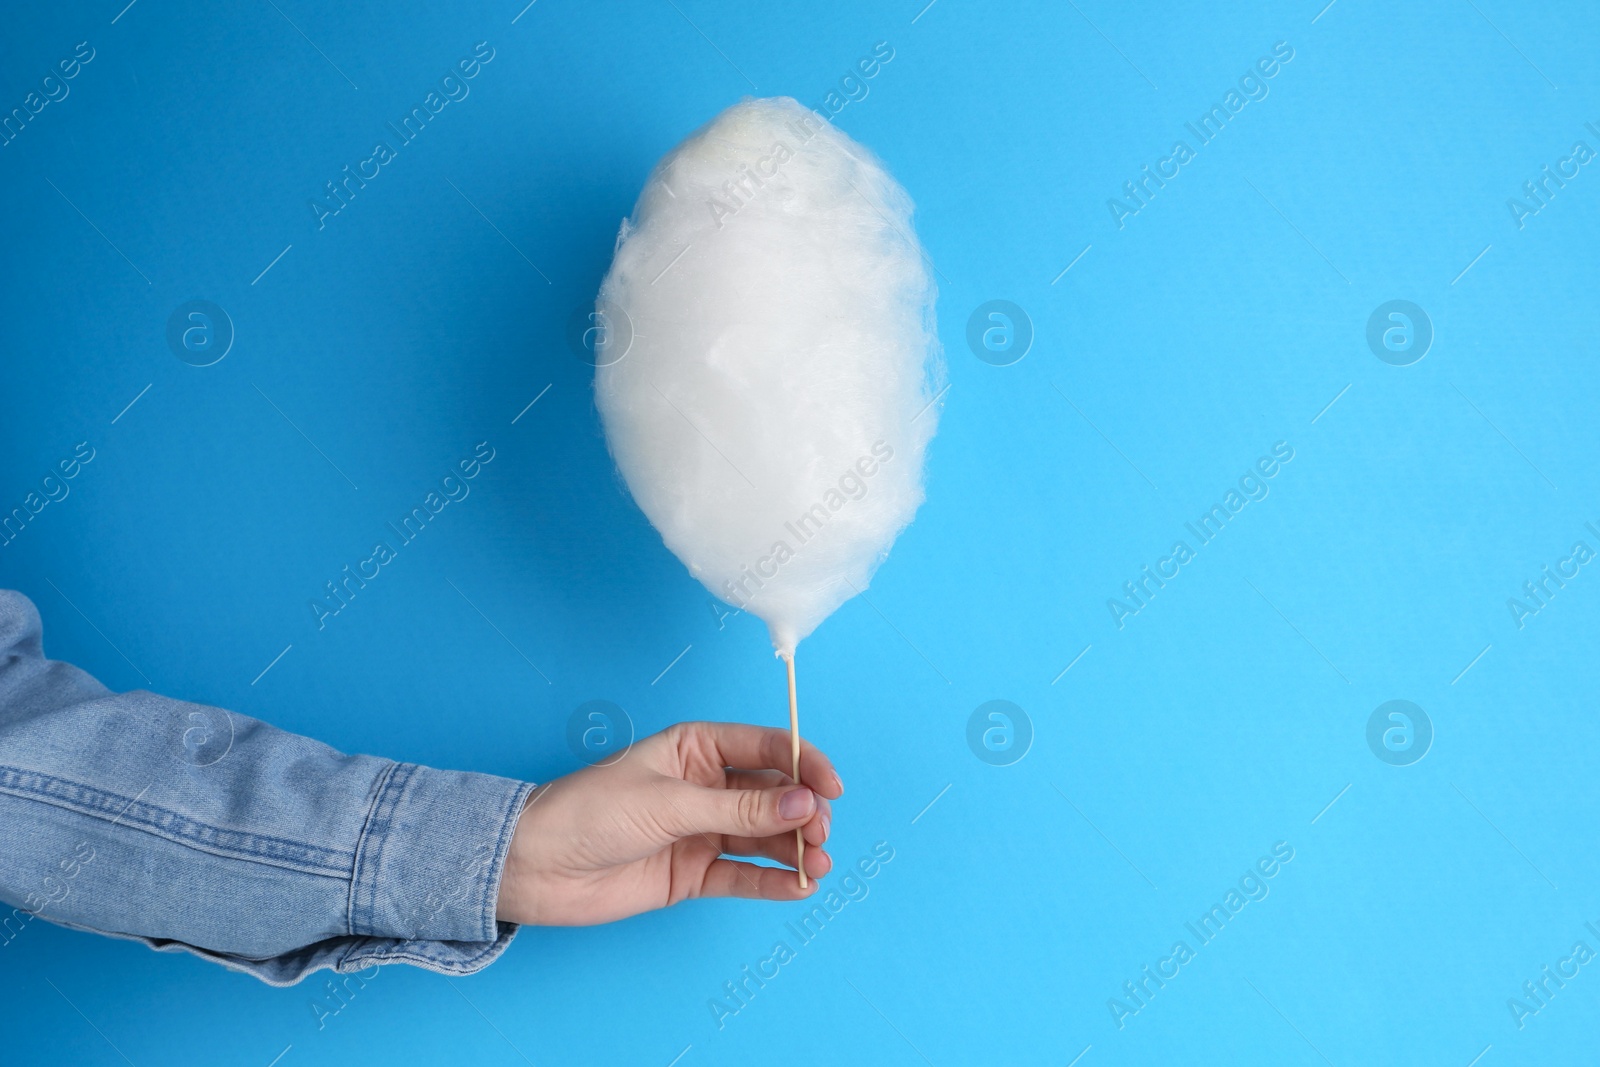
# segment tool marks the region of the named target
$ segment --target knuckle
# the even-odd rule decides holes
[[[735,817],[738,825],[745,831],[753,831],[760,827],[763,821],[764,796],[757,790],[744,790],[738,794],[735,805]]]
[[[700,724],[689,722],[679,722],[669,726],[660,733],[675,747],[680,747],[686,742],[692,740],[697,734],[696,727]]]
[[[665,808],[655,807],[647,807],[633,824],[636,833],[647,840],[657,840],[670,841],[684,836],[692,832],[687,826],[687,821],[675,805],[668,804]]]

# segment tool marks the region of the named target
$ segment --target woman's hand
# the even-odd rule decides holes
[[[531,796],[515,831],[498,896],[497,920],[532,925],[585,925],[603,923],[701,896],[732,896],[788,901],[807,897],[833,864],[823,848],[832,821],[829,801],[842,795],[843,785],[827,757],[802,741],[800,785],[792,781],[790,740],[786,732],[740,724],[699,722],[678,724],[635,744],[620,760],[583,769],[544,785]],[[794,871],[720,858],[724,855],[764,857],[795,867],[795,828],[803,828],[810,888],[801,890]]]

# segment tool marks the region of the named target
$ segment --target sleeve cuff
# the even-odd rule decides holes
[[[349,934],[386,940],[390,944],[368,944],[347,956],[340,969],[362,957],[362,964],[402,959],[419,964],[484,966],[504,949],[516,927],[495,922],[498,891],[514,830],[533,785],[487,774],[440,770],[404,763],[392,765],[379,780],[357,849],[349,900]]]

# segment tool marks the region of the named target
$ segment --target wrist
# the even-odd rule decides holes
[[[522,806],[518,811],[502,870],[496,903],[496,921],[524,925],[537,925],[537,919],[531,906],[532,895],[529,891],[529,860],[533,852],[531,840],[534,835],[532,820],[527,817],[532,800],[538,793],[538,786],[532,786]]]

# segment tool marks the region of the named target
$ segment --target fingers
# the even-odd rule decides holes
[[[800,888],[794,871],[790,869],[769,867],[725,859],[717,859],[707,866],[698,895],[704,897],[733,897],[785,901],[804,899],[818,888],[819,883],[813,879],[805,889]],[[807,872],[815,879],[820,879],[824,874],[813,865],[812,856],[821,854],[807,851]]]
[[[760,857],[777,861],[792,869],[796,864],[796,842],[792,833],[765,838],[743,838],[728,836],[723,839],[723,851],[726,855]],[[813,847],[809,841],[806,853],[806,868],[808,875],[817,878],[825,877],[832,867],[831,857],[821,847]]]
[[[766,768],[789,774],[792,769],[791,741],[787,731],[738,723],[692,722],[678,725],[687,738],[712,748],[721,767]],[[843,794],[843,784],[831,761],[809,742],[801,738],[800,781],[825,798],[834,799]]]
[[[659,813],[662,822],[679,837],[695,834],[712,834],[751,838],[769,837],[800,828],[817,817],[819,797],[809,788],[787,784],[755,789],[709,788],[676,779],[668,779],[660,783],[668,801],[667,808]]]
[[[814,846],[820,846],[826,841],[831,828],[831,813],[825,808],[821,808],[816,816],[802,827],[802,833],[807,843]],[[819,799],[819,804],[826,805],[827,801]]]
[[[783,772],[770,770],[744,770],[730,769],[725,771],[726,786],[731,789],[761,789],[787,785],[790,781],[789,776]],[[816,814],[802,827],[808,845],[821,845],[827,840],[831,826],[831,802],[819,796]],[[742,855],[754,855],[759,853],[735,852]],[[783,860],[792,866],[792,860]]]

